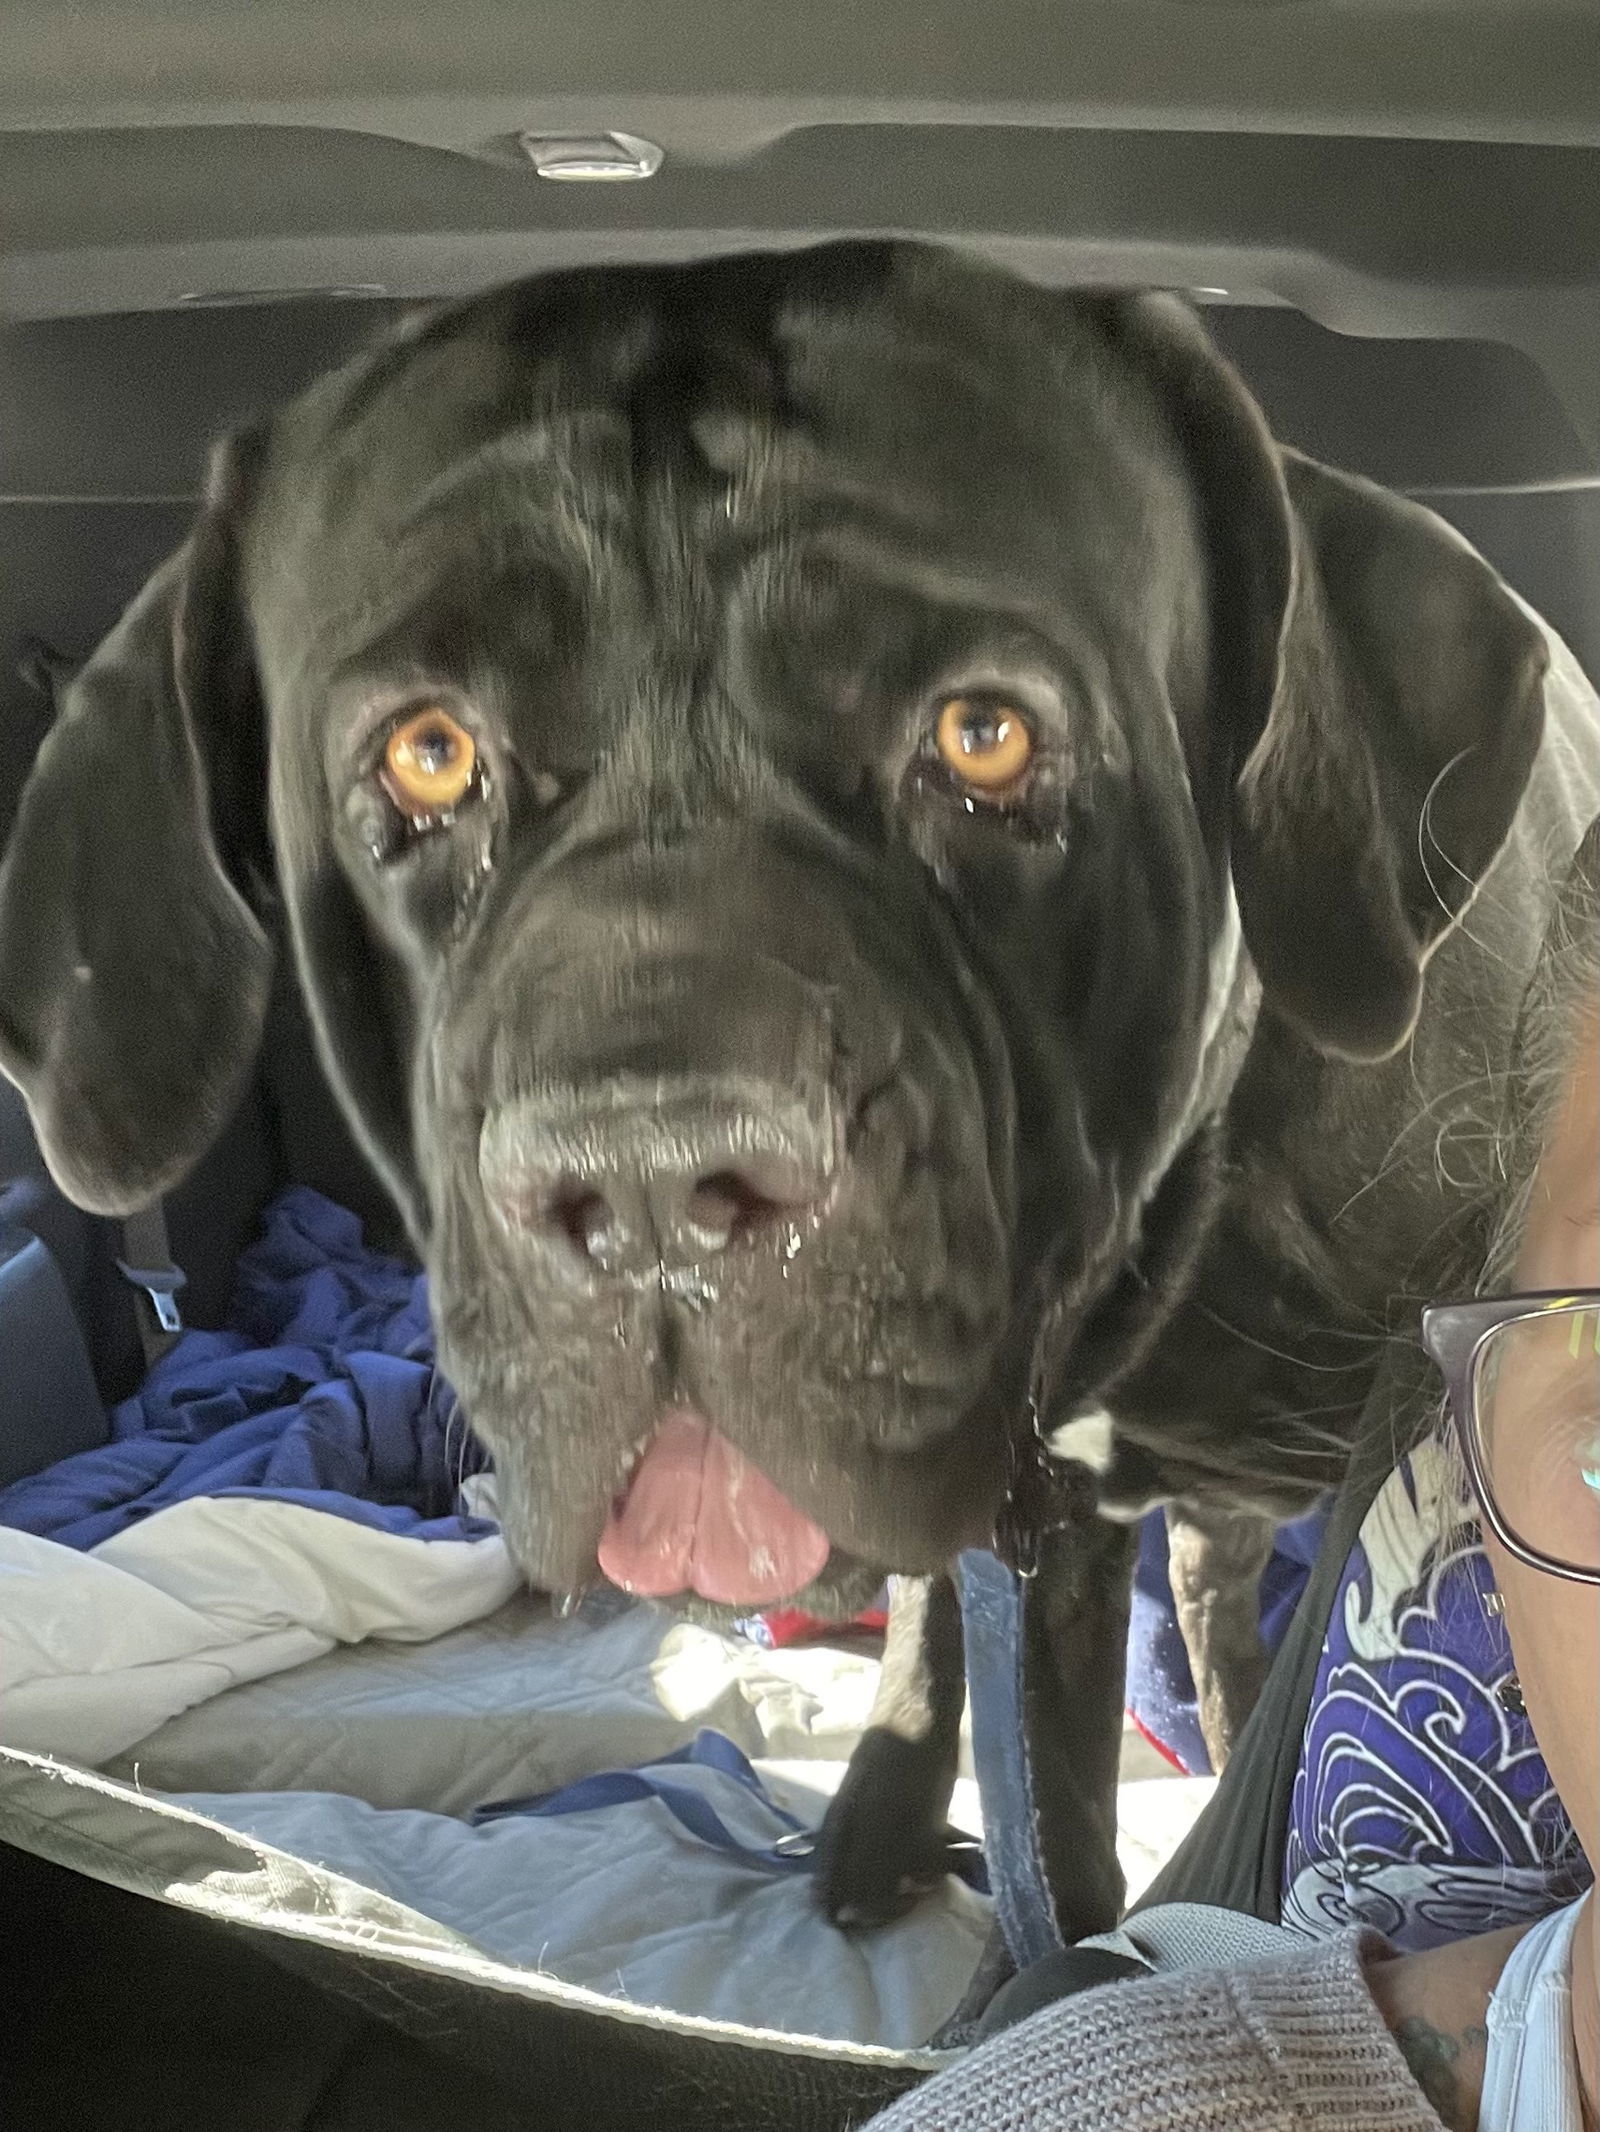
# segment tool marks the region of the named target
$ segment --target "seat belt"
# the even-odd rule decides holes
[[[135,1319],[147,1367],[152,1367],[174,1346],[184,1329],[176,1296],[186,1283],[186,1276],[173,1260],[163,1206],[158,1199],[128,1216],[121,1225],[123,1256],[117,1260],[118,1270],[136,1291]]]

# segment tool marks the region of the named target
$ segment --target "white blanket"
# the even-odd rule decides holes
[[[752,1756],[775,1798],[815,1825],[870,1709],[878,1669],[872,1658],[819,1648],[773,1653],[644,1607],[558,1624],[543,1603],[521,1595],[501,1541],[418,1542],[279,1500],[214,1498],[177,1504],[87,1553],[0,1529],[0,1744],[107,1771],[384,1896],[492,1958],[644,2004],[766,2028],[897,2047],[920,2045],[958,2002],[988,1931],[989,1904],[956,1882],[891,1931],[851,1940],[824,1923],[807,1876],[771,1874],[691,1838],[655,1800],[475,1828],[464,1817],[486,1801],[553,1790],[602,1769],[646,1766],[712,1727]],[[672,1780],[707,1794],[734,1836],[762,1849],[781,1832],[764,1805],[719,1771],[678,1768]]]
[[[271,1499],[194,1498],[161,1511],[87,1553],[0,1526],[0,1744],[96,1765],[130,1746],[172,1716],[245,1681],[301,1665],[336,1647],[378,1637],[419,1643],[489,1613],[509,1597],[519,1583],[500,1540],[425,1543],[384,1533],[298,1505]]]
[[[498,1962],[675,2012],[844,2041],[909,2049],[931,2036],[961,1997],[989,1928],[989,1903],[954,1880],[889,1931],[847,1938],[821,1919],[808,1877],[769,1874],[690,1837],[655,1800],[473,1828],[466,1817],[485,1802],[553,1791],[600,1770],[649,1766],[710,1727],[744,1750],[781,1804],[815,1826],[867,1719],[878,1676],[876,1660],[823,1646],[770,1652],[644,1606],[562,1622],[518,1587],[501,1541],[418,1542],[280,1500],[195,1499],[162,1511],[87,1554],[0,1528],[0,1745],[92,1767],[358,1885]],[[1140,1885],[1200,1805],[1193,1787],[1162,1782],[1124,1787],[1123,1855]],[[673,1781],[707,1793],[733,1834],[760,1849],[780,1832],[759,1802],[717,1770],[675,1768]],[[978,1832],[975,1790],[963,1782],[952,1818]]]

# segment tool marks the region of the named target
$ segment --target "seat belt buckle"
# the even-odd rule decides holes
[[[186,1277],[182,1270],[172,1265],[160,1268],[138,1268],[118,1259],[118,1270],[131,1285],[146,1297],[157,1325],[164,1335],[178,1336],[184,1329],[176,1296],[186,1283]]]

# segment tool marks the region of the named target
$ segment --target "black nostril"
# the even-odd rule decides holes
[[[563,1232],[584,1259],[596,1265],[604,1264],[613,1223],[612,1208],[604,1196],[596,1190],[574,1183],[561,1186],[552,1198],[548,1211],[551,1222]]]
[[[566,1176],[553,1184],[548,1175],[523,1176],[490,1194],[500,1219],[508,1230],[529,1237],[541,1234],[563,1237],[584,1261],[599,1266],[605,1263],[615,1225],[615,1211],[606,1196],[590,1184]]]
[[[747,1238],[788,1211],[783,1204],[758,1189],[748,1178],[733,1170],[722,1170],[698,1179],[686,1204],[689,1223],[708,1243],[718,1247]]]

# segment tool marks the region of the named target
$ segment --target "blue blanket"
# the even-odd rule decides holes
[[[459,1508],[460,1482],[487,1464],[435,1365],[425,1281],[415,1267],[366,1248],[357,1218],[308,1188],[290,1190],[267,1211],[263,1237],[243,1255],[226,1330],[188,1332],[154,1368],[139,1393],[111,1413],[112,1441],[0,1490],[0,1521],[79,1549],[91,1549],[144,1517],[191,1496],[251,1495],[297,1502],[423,1541],[480,1539],[495,1528]]]

